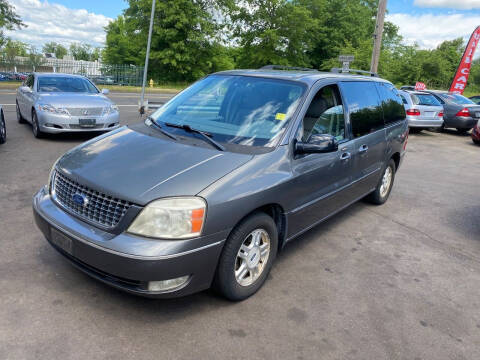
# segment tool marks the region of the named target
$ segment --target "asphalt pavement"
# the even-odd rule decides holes
[[[93,137],[89,134],[52,136],[41,140],[34,139],[29,124],[18,124],[15,117],[15,96],[13,91],[0,91],[0,103],[5,106],[8,142],[0,147],[0,359],[369,359],[480,359],[480,147],[473,145],[469,137],[451,133],[424,132],[410,136],[405,160],[397,175],[391,197],[385,205],[379,207],[359,202],[298,238],[280,254],[264,287],[254,296],[241,303],[231,303],[207,291],[184,298],[169,300],[144,299],[120,292],[90,278],[73,267],[50,247],[34,224],[31,207],[32,196],[46,181],[53,162],[70,148]],[[109,96],[120,105],[121,124],[130,124],[140,120],[137,112],[138,94],[118,93]],[[155,94],[151,99],[166,101],[171,94]]]

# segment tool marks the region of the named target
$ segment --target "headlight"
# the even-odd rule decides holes
[[[59,114],[64,115],[70,115],[68,111],[64,108],[57,108],[49,104],[39,104],[38,107],[39,110],[51,113]]]
[[[202,198],[196,197],[179,197],[177,198],[167,198],[154,201],[145,207],[129,227],[128,232],[134,234],[148,237],[170,239],[182,239],[195,237],[201,234],[204,222],[206,211],[206,203]]]
[[[54,163],[50,171],[48,179],[48,187],[50,195],[52,191],[53,181],[54,180],[53,178],[56,170],[56,166],[61,157],[59,157]]]
[[[119,109],[117,105],[113,104],[105,108],[105,113],[108,114],[118,112]]]

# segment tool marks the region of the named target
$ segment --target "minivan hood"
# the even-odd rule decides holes
[[[107,105],[112,104],[112,101],[102,94],[74,93],[40,93],[38,99],[39,102],[51,105],[57,107],[103,107]]]
[[[157,198],[172,196],[196,195],[206,187],[251,159],[253,155],[223,152],[198,146],[189,145],[138,132],[126,127],[117,130],[89,141],[67,152],[57,163],[57,169],[78,183],[112,196],[140,205],[144,205]]]

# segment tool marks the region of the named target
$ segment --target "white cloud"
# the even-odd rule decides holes
[[[59,4],[51,3],[46,0],[11,0],[10,2],[15,8],[17,12],[27,27],[20,30],[8,31],[5,33],[13,39],[22,41],[36,46],[40,49],[45,42],[55,41],[67,46],[73,42],[81,42],[90,44],[94,46],[102,46],[105,40],[105,33],[104,28],[112,19],[105,16],[89,12],[84,9],[71,9]]]
[[[480,0],[415,0],[413,5],[428,8],[447,8],[467,10],[474,9],[480,9]]]
[[[436,15],[431,14],[415,15],[401,13],[387,14],[387,20],[395,24],[399,27],[399,32],[403,37],[405,42],[409,44],[417,43],[422,49],[432,49],[436,47],[445,40],[452,40],[461,37],[467,40],[476,27],[480,25],[480,17],[460,14]],[[480,51],[476,53],[479,55]]]

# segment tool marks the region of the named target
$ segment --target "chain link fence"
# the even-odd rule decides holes
[[[27,75],[33,72],[50,72],[82,75],[91,79],[95,84],[100,85],[139,86],[142,84],[143,70],[144,68],[140,66],[120,64],[119,65],[107,64],[97,61],[82,61],[51,58],[46,58],[42,56],[33,56],[29,58],[25,57],[15,57],[14,59],[0,58],[0,81],[23,81]]]

